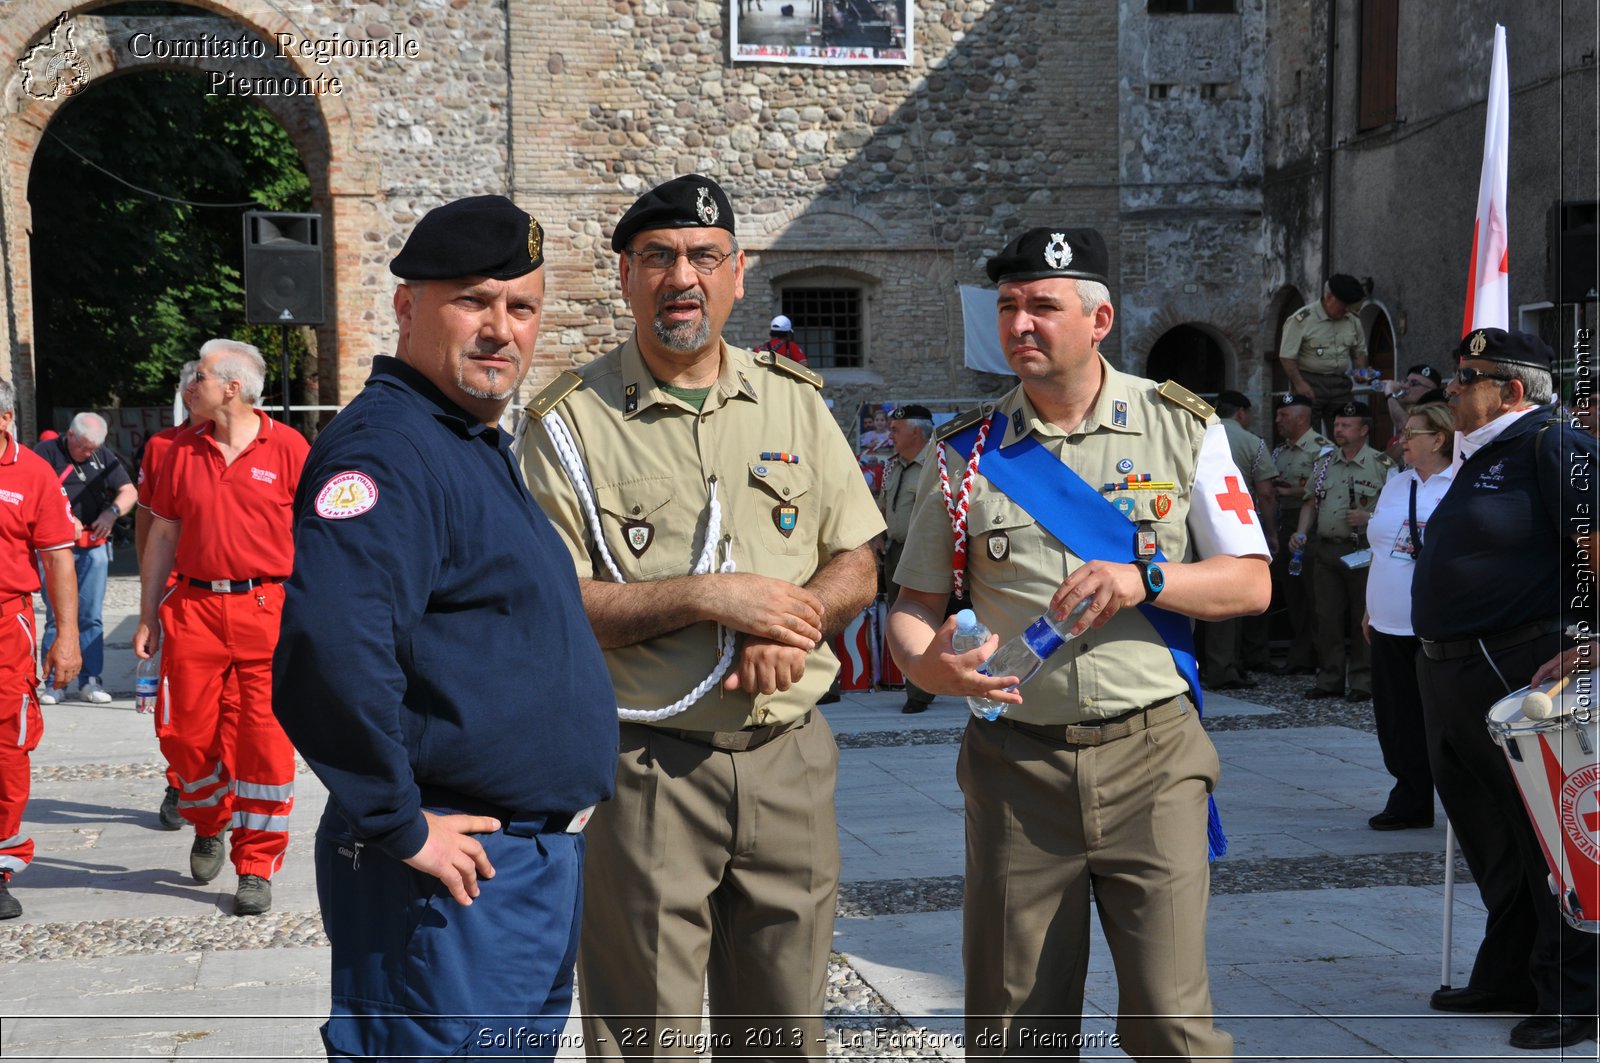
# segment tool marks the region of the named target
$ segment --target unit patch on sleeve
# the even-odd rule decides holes
[[[364,473],[351,471],[338,474],[328,481],[317,495],[315,502],[316,513],[323,518],[336,520],[352,518],[368,512],[376,505],[378,490],[374,481]]]

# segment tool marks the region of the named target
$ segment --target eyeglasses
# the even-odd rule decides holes
[[[1403,430],[1403,434],[1408,437],[1428,436],[1438,434],[1440,430],[1429,428],[1407,428]]]
[[[682,251],[666,248],[647,248],[643,250],[626,252],[637,262],[648,269],[665,272],[672,269],[680,256],[687,258],[692,268],[701,275],[710,276],[731,256],[731,252],[725,252],[715,248],[698,248]]]
[[[1463,366],[1458,368],[1453,378],[1453,382],[1459,387],[1470,386],[1481,379],[1488,379],[1503,383],[1511,382],[1514,378],[1508,375],[1491,373],[1485,371]]]

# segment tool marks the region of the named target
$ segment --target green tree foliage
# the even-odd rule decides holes
[[[270,376],[275,374],[279,344],[276,328],[245,325],[242,277],[242,214],[247,210],[308,211],[311,203],[308,179],[287,133],[267,111],[246,98],[207,95],[204,79],[186,71],[158,71],[95,82],[66,106],[47,130],[31,170],[29,197],[35,225],[32,246],[41,414],[60,407],[161,405],[169,401],[178,369],[208,337],[227,336],[258,344],[267,356]],[[295,329],[290,346],[297,361],[304,356],[304,339]]]

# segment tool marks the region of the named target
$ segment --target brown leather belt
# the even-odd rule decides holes
[[[1054,741],[1075,745],[1098,746],[1138,733],[1157,725],[1180,718],[1188,712],[1190,703],[1187,695],[1180,695],[1167,701],[1117,717],[1100,724],[1046,725],[1031,724],[1001,716],[999,722],[1024,733]]]
[[[810,722],[812,713],[808,712],[801,717],[791,722],[749,728],[733,731],[693,731],[651,727],[650,729],[673,737],[703,745],[719,750],[736,752],[754,750],[789,732],[805,726]]]
[[[1422,652],[1428,659],[1438,661],[1464,658],[1486,652],[1491,653],[1521,645],[1541,637],[1558,633],[1562,625],[1553,621],[1528,623],[1501,633],[1479,639],[1474,638],[1439,641],[1422,640]]]

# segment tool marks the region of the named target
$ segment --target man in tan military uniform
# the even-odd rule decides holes
[[[1008,363],[1023,382],[995,405],[956,419],[938,433],[896,579],[903,586],[890,620],[891,649],[910,678],[935,693],[988,696],[1010,708],[998,721],[969,720],[957,767],[965,797],[967,850],[964,938],[967,1055],[1075,1054],[1087,964],[1090,887],[1118,970],[1120,1047],[1137,1059],[1227,1058],[1233,1039],[1214,1028],[1204,952],[1208,891],[1207,796],[1217,780],[1218,758],[1196,715],[1193,657],[1170,649],[1144,611],[1165,625],[1164,611],[1213,620],[1263,610],[1269,598],[1265,543],[1248,493],[1239,485],[1223,433],[1209,407],[1186,390],[1118,373],[1097,352],[1112,323],[1105,244],[1093,229],[1032,229],[1011,242],[986,267],[999,286],[999,333]],[[996,645],[952,655],[953,620],[939,621],[958,572],[978,616],[1002,641],[1017,635],[1048,609],[1059,616],[1089,597],[1080,638],[1050,658],[1019,695],[975,670]],[[939,476],[940,454],[956,495],[970,459],[969,432],[978,436],[971,449],[994,456],[1046,452],[1054,480],[1037,488],[1076,490],[1094,509],[1074,501],[1064,525],[1096,524],[1121,545],[1119,558],[1086,561],[1039,522],[1044,519],[1072,538],[1031,486],[1002,493],[978,464],[962,519],[952,521]]]
[[[887,465],[878,499],[880,510],[884,513],[887,529],[883,554],[883,569],[890,603],[898,595],[899,587],[892,579],[904,547],[917,494],[918,484],[928,455],[932,433],[932,414],[926,407],[914,404],[895,408],[890,414],[890,437],[895,453]],[[901,711],[909,715],[925,711],[934,699],[932,694],[907,681],[905,702]]]
[[[1264,440],[1250,431],[1248,425],[1252,407],[1248,397],[1233,389],[1218,393],[1215,411],[1226,434],[1233,462],[1242,473],[1244,486],[1252,495],[1270,551],[1277,552],[1278,543],[1276,480],[1279,474]],[[1199,624],[1204,646],[1201,667],[1202,682],[1209,690],[1252,689],[1259,684],[1247,674],[1252,670],[1266,671],[1270,667],[1266,616],[1250,616]]]
[[[1290,382],[1290,390],[1315,401],[1315,420],[1322,431],[1329,431],[1338,409],[1352,399],[1352,382],[1348,374],[1351,369],[1367,369],[1368,353],[1363,329],[1353,311],[1367,295],[1360,281],[1346,274],[1336,274],[1328,279],[1321,300],[1298,309],[1285,323],[1279,353],[1280,363]]]
[[[1314,573],[1315,542],[1307,541],[1300,548],[1300,574],[1291,575],[1289,569],[1296,549],[1290,542],[1297,529],[1302,502],[1316,459],[1335,450],[1334,443],[1311,427],[1313,401],[1307,397],[1290,391],[1279,397],[1273,420],[1283,442],[1271,452],[1280,475],[1276,485],[1279,508],[1279,542],[1283,547],[1273,559],[1276,601],[1289,613],[1293,638],[1283,674],[1308,675],[1316,673]]]
[[[1349,702],[1371,699],[1370,653],[1360,624],[1365,609],[1368,563],[1360,553],[1368,548],[1366,529],[1381,489],[1396,467],[1391,459],[1367,445],[1371,422],[1370,410],[1364,403],[1352,402],[1342,407],[1334,422],[1334,440],[1338,448],[1318,459],[1313,468],[1291,545],[1308,541],[1314,533],[1317,545],[1313,569],[1316,601],[1315,639],[1319,665],[1316,683],[1305,695],[1312,699],[1344,696]],[[1346,670],[1346,640],[1348,644],[1348,674]]]
[[[789,359],[728,346],[721,331],[743,289],[743,257],[734,241],[732,208],[721,188],[707,177],[688,174],[649,191],[628,210],[614,232],[622,288],[638,327],[627,342],[574,373],[564,374],[535,400],[521,450],[525,479],[571,552],[591,622],[606,654],[622,717],[616,798],[600,807],[586,833],[585,914],[577,969],[589,1058],[691,1055],[707,987],[717,1055],[823,1056],[821,1021],[839,866],[834,800],[838,750],[815,706],[838,666],[825,641],[862,610],[876,592],[871,540],[885,528],[849,447],[820,396],[821,377]]]

